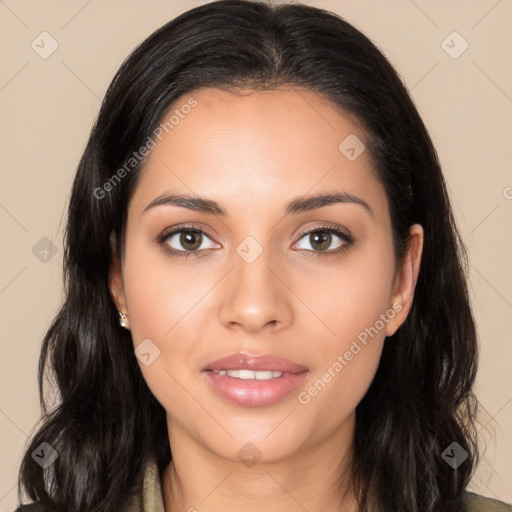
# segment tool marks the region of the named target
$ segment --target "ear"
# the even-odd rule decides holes
[[[118,311],[125,314],[128,314],[126,300],[125,298],[122,274],[122,267],[120,259],[115,248],[115,244],[112,237],[111,240],[111,251],[112,257],[109,272],[109,287],[111,295]]]
[[[411,308],[420,267],[423,248],[424,234],[423,228],[420,224],[415,224],[410,227],[408,245],[402,264],[397,270],[394,282],[391,300],[391,305],[396,314],[386,325],[386,336],[392,336],[405,320]]]

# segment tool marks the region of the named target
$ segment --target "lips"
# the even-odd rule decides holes
[[[261,407],[268,406],[280,401],[303,383],[308,376],[309,372],[305,367],[278,356],[272,355],[252,355],[244,353],[238,353],[218,359],[204,367],[202,372],[214,392],[220,397],[238,405],[248,407]]]
[[[204,367],[202,371],[244,370],[259,371],[270,371],[294,374],[309,370],[307,368],[298,364],[292,362],[282,357],[274,355],[252,355],[244,353],[238,353],[218,359]]]

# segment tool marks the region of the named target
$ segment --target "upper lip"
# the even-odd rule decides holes
[[[227,370],[244,369],[255,371],[276,371],[286,373],[299,373],[307,370],[307,368],[292,362],[285,358],[276,355],[262,354],[253,355],[245,353],[238,353],[229,355],[216,360],[204,367],[202,371],[214,370],[215,371]]]

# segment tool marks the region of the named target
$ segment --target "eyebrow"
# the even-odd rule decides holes
[[[192,210],[224,217],[228,215],[227,210],[218,202],[197,195],[165,193],[155,198],[147,205],[143,211],[144,213],[158,206],[176,206]],[[293,200],[285,207],[285,215],[292,214],[297,214],[335,204],[344,203],[350,203],[362,206],[369,214],[373,216],[373,212],[370,206],[362,199],[349,193],[343,192],[335,192],[311,196],[306,198],[300,197]]]

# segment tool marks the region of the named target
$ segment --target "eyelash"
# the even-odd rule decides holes
[[[338,228],[327,225],[323,225],[302,231],[299,235],[299,240],[305,236],[317,232],[326,232],[334,234],[343,240],[344,244],[334,250],[326,251],[314,251],[307,249],[299,249],[308,253],[315,253],[310,257],[322,257],[338,255],[349,249],[354,243],[352,236]],[[200,233],[213,240],[214,236],[208,229],[200,228],[190,225],[183,225],[164,232],[158,239],[158,243],[162,246],[165,251],[173,256],[185,258],[191,257],[202,257],[201,252],[207,250],[195,251],[179,251],[171,248],[166,242],[170,237],[177,233],[186,232]]]

